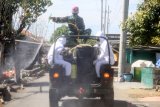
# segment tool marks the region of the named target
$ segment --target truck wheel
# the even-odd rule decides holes
[[[49,102],[50,100],[49,104],[50,102],[50,107],[58,107],[58,100],[59,102],[58,93],[57,94],[56,89],[50,89],[49,92]]]
[[[110,91],[110,93],[102,95],[101,98],[101,99],[103,102],[105,107],[114,107],[114,91],[112,91],[114,90]]]

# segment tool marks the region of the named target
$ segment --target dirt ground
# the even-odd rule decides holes
[[[159,96],[160,98],[160,91],[155,91],[155,89],[130,89],[126,92],[128,92],[129,97],[134,98],[138,98],[151,97]]]

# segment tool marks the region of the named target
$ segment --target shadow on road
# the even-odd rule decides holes
[[[37,92],[35,92],[24,96],[20,96],[13,99],[12,101],[25,99],[27,98],[35,95],[39,93]]]
[[[61,107],[109,107],[106,105],[104,105],[104,103],[98,99],[87,99],[83,100],[64,100]],[[114,102],[114,107],[148,107],[146,106],[142,106],[144,105],[138,106],[136,106],[136,105],[129,102],[116,100]]]
[[[41,87],[45,86],[49,86],[49,82],[35,82],[33,83],[29,83],[27,87],[38,87],[43,86]]]

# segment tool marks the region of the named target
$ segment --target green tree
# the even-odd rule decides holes
[[[153,46],[160,45],[160,0],[146,0],[141,4],[139,5],[138,10],[135,14],[128,18],[124,25],[125,29],[126,28],[130,35],[130,40],[129,44],[132,46],[137,46],[142,45],[149,46],[147,45]]]
[[[56,39],[57,38],[60,36],[65,35],[69,35],[69,29],[66,25],[62,25],[62,26],[57,28],[52,35],[50,39],[50,42],[53,43]]]
[[[12,38],[15,38],[12,36],[16,36],[26,27],[28,27],[32,24],[30,23],[36,22],[37,18],[47,10],[47,7],[51,5],[51,0],[0,0],[0,31],[4,33],[0,35],[0,40],[4,40]],[[13,30],[12,23],[14,23],[12,18],[14,14],[16,14],[20,10],[18,18],[20,18],[19,24],[19,28],[17,30]],[[7,33],[8,31],[9,33],[9,34]]]
[[[70,35],[70,31],[68,27],[69,26],[63,25],[62,26],[57,28],[52,35],[50,39],[50,43],[52,43],[59,37],[63,35]],[[73,47],[71,46],[75,46],[77,43],[73,40],[75,39],[70,39],[69,41],[68,39],[67,45]],[[92,45],[95,44],[95,40],[87,40],[87,42],[82,41],[78,41],[81,42],[83,45],[83,43],[87,43]]]

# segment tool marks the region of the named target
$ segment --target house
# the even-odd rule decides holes
[[[155,63],[156,65],[157,60],[160,59],[160,48],[158,47],[153,47],[150,46],[146,47],[142,47],[134,48],[130,48],[126,49],[126,53],[127,63],[133,64],[132,63],[138,60],[145,60],[152,61],[154,65]]]
[[[155,63],[156,65],[157,60],[160,59],[160,48],[158,47],[154,47],[150,46],[146,47],[147,46],[136,47],[132,48],[128,46],[128,38],[127,36],[126,43],[126,68],[125,72],[130,72],[131,68],[130,68],[132,63],[138,60],[145,60],[152,61],[154,65]],[[120,34],[106,34],[107,38],[108,36],[109,41],[112,46],[114,54],[116,61],[115,66],[118,66],[119,54],[119,48]]]

